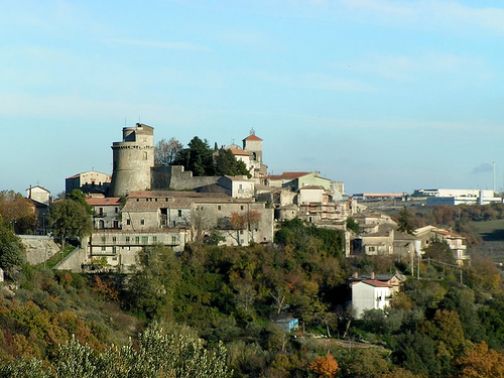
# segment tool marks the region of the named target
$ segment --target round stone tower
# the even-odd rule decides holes
[[[118,197],[134,191],[139,191],[150,190],[151,186],[151,169],[154,165],[154,128],[143,124],[137,123],[135,127],[123,128],[123,142],[114,142],[112,146],[113,154],[113,171],[111,188],[112,196]]]

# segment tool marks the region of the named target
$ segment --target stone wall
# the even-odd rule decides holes
[[[54,240],[50,237],[46,236],[24,235],[19,236],[24,246],[26,251],[26,258],[28,263],[32,265],[36,265],[44,262],[54,255],[60,250],[60,246],[54,242]]]
[[[194,190],[206,186],[217,184],[220,177],[218,176],[193,176],[192,171],[185,171],[184,166],[169,166],[167,167],[156,167],[152,169],[151,174],[152,180],[151,184],[152,190],[176,190],[180,191],[189,190]]]

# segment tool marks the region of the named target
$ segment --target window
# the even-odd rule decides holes
[[[222,208],[219,204],[218,209],[219,211],[223,209]]]
[[[101,249],[102,252],[106,251],[106,247],[104,246],[102,246]]]
[[[104,214],[103,209],[104,208],[99,208],[99,216],[102,217],[103,217],[103,212]]]
[[[244,206],[242,204],[240,207],[241,210],[244,210]]]
[[[126,243],[129,243],[130,241],[130,237],[128,236],[127,235],[125,239]]]
[[[147,160],[148,159],[148,155],[147,152],[143,152],[143,160]]]
[[[141,225],[144,225],[145,223],[144,219],[141,219],[140,222]]]
[[[104,243],[106,242],[106,237],[104,236],[101,237],[101,242]]]
[[[119,213],[119,209],[117,206],[115,209],[115,213],[118,214]]]
[[[112,237],[113,244],[114,243],[118,242],[117,241],[117,237],[113,236],[115,237]]]
[[[172,244],[176,244],[177,242],[177,237],[176,236],[172,236],[171,238]]]
[[[112,251],[115,255],[117,251],[117,250],[115,246],[112,248]]]
[[[142,236],[142,244],[146,245],[147,243],[148,245],[148,236]]]
[[[137,236],[135,238],[135,244],[140,244],[140,238],[141,237]]]
[[[178,217],[182,217],[182,210],[178,210]]]
[[[157,236],[153,236],[152,241],[154,242],[152,243],[157,243]]]
[[[131,225],[131,220],[129,219],[127,219],[126,223],[127,225]]]

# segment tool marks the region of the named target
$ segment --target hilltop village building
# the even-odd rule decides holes
[[[222,245],[248,246],[253,243],[272,243],[275,228],[278,221],[300,217],[318,226],[346,230],[345,223],[351,207],[343,198],[344,184],[321,177],[316,171],[295,175],[278,185],[274,176],[267,176],[267,167],[263,161],[263,140],[252,130],[249,136],[243,139],[243,147],[234,146],[228,147],[236,158],[244,162],[252,176],[195,176],[181,166],[156,167],[154,163],[154,127],[142,124],[123,129],[122,141],[113,143],[113,173],[110,180],[106,174],[99,177],[88,172],[75,175],[67,179],[67,189],[99,186],[104,183],[111,187],[106,198],[100,191],[88,193],[87,203],[93,208],[93,233],[83,241],[81,250],[62,264],[62,268],[82,271],[101,269],[129,272],[135,269],[138,253],[146,246],[163,245],[171,248],[176,252],[182,251],[187,243],[206,240],[218,234]],[[349,236],[345,247],[350,251]]]
[[[65,179],[65,192],[68,194],[72,192],[72,190],[78,189],[85,193],[92,194],[96,196],[100,195],[103,196],[109,191],[112,178],[111,176],[101,172],[93,171],[85,171],[87,172],[78,173]]]

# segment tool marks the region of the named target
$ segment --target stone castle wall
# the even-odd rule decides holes
[[[193,176],[192,171],[185,171],[183,166],[171,166],[167,167],[154,167],[151,172],[152,179],[151,186],[153,190],[177,190],[181,191],[186,190],[192,190],[206,186],[212,185],[217,183],[220,177],[216,176]]]

